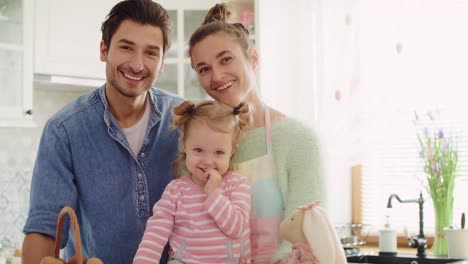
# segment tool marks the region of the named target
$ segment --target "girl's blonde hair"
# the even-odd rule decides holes
[[[241,133],[248,127],[250,120],[249,108],[247,104],[242,103],[233,108],[216,101],[207,100],[199,102],[195,105],[190,101],[186,101],[177,106],[172,109],[173,119],[172,128],[179,129],[180,133],[179,144],[183,146],[188,136],[188,129],[193,122],[202,122],[212,130],[223,133],[232,133],[232,154],[236,151]],[[174,171],[176,178],[180,176],[179,172],[185,168],[185,164],[186,154],[180,146],[181,151],[178,152],[178,157],[174,162]],[[232,171],[232,156],[231,154],[229,168]]]

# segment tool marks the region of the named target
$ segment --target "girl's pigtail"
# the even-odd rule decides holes
[[[245,131],[251,123],[251,115],[249,111],[249,106],[247,103],[241,102],[239,105],[233,108],[233,114],[238,117],[238,124],[241,131]]]
[[[172,109],[173,117],[172,129],[173,128],[179,128],[185,124],[189,117],[194,111],[194,104],[190,101],[184,101],[184,102],[177,106]]]
[[[183,149],[183,140],[185,131],[185,127],[194,112],[194,104],[190,101],[185,101],[172,109],[173,120],[172,125],[172,129],[180,129],[179,145],[179,149],[177,158],[172,165],[173,171],[175,178],[179,178],[184,170],[184,166],[186,155]]]

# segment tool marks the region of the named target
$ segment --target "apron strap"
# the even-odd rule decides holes
[[[271,130],[271,126],[270,111],[269,107],[265,104],[264,106],[265,116],[265,132],[266,140],[267,152],[268,154],[272,153],[272,145]]]

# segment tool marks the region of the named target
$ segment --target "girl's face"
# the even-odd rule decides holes
[[[220,175],[224,175],[228,170],[233,149],[232,147],[233,133],[224,133],[212,130],[208,125],[201,121],[192,121],[187,130],[187,137],[185,138],[184,149],[186,156],[186,166],[188,170],[192,175],[193,181],[199,185],[204,186],[207,180],[205,176],[205,172],[208,169],[214,169],[218,171]]]
[[[233,107],[237,106],[241,102],[248,101],[248,96],[256,93],[256,80],[255,71],[258,61],[256,51],[252,50],[247,58],[240,44],[233,39],[230,35],[221,32],[208,36],[193,46],[191,52],[192,63],[197,74],[200,83],[207,93],[215,100]]]

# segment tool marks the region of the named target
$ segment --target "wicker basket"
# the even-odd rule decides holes
[[[60,259],[59,255],[60,251],[61,239],[65,216],[68,214],[73,231],[75,239],[75,256],[71,257],[68,264],[103,264],[101,260],[95,257],[87,259],[83,256],[81,243],[80,232],[78,221],[75,213],[73,209],[69,206],[65,206],[61,211],[58,217],[58,222],[56,231],[55,250],[55,257],[49,256],[42,259],[40,264],[67,264],[65,260]]]

